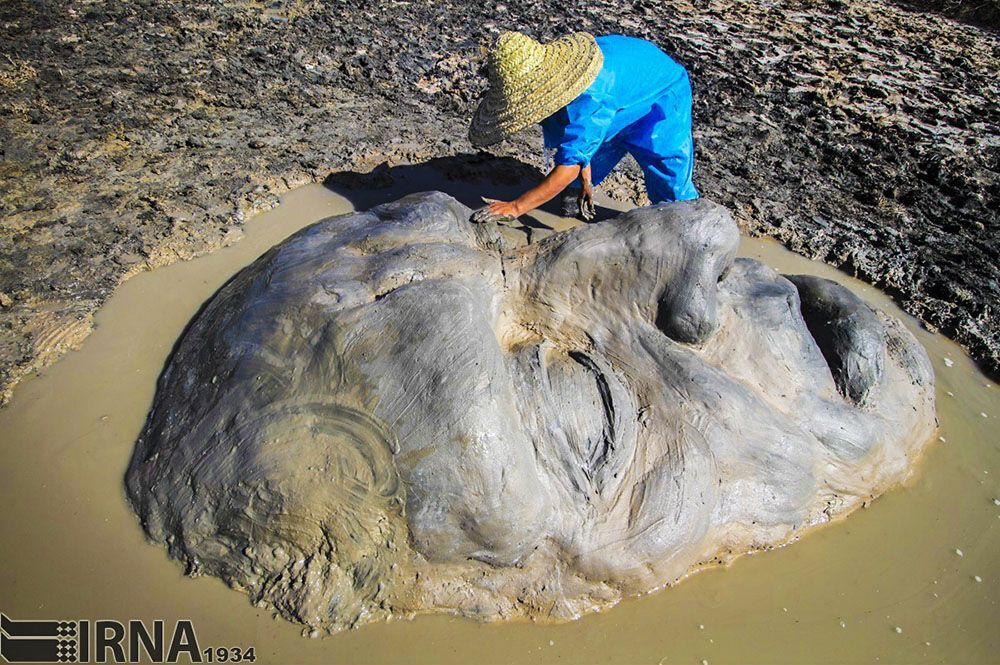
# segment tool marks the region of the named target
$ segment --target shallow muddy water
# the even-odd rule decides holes
[[[414,168],[389,189],[348,194],[349,200],[316,184],[288,194],[281,206],[248,222],[245,239],[212,255],[140,275],[123,285],[96,317],[97,328],[81,349],[20,386],[0,417],[0,606],[11,618],[89,618],[193,620],[201,646],[254,646],[258,662],[299,663],[730,663],[1000,663],[1000,504],[1000,393],[952,342],[921,329],[881,293],[826,266],[807,261],[768,241],[744,240],[741,252],[786,272],[819,274],[846,284],[870,302],[903,319],[926,347],[936,367],[941,442],[931,448],[908,486],[890,492],[869,507],[781,549],[738,559],[731,567],[700,572],[678,585],[568,624],[486,624],[445,616],[428,616],[365,627],[323,639],[303,638],[300,627],[274,618],[214,578],[188,579],[162,547],[148,544],[124,497],[123,474],[154,393],[156,379],[172,346],[195,312],[231,275],[292,232],[323,217],[394,198],[403,192],[443,188],[472,206],[479,191]],[[483,185],[484,194],[500,197],[512,194],[505,186]],[[536,220],[562,229],[569,223],[541,212]]]

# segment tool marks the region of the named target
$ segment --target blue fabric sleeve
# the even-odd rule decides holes
[[[540,122],[543,135],[543,144],[546,149],[555,150],[561,144],[563,129],[566,125],[565,112],[564,108]]]
[[[584,93],[564,108],[560,114],[565,122],[562,139],[558,147],[554,158],[557,165],[587,165],[598,149],[607,138],[608,131],[615,114],[615,109],[606,101]]]

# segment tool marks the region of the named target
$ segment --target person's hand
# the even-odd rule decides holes
[[[583,220],[590,221],[594,219],[596,215],[596,210],[593,201],[593,188],[591,178],[591,167],[589,164],[581,169],[580,178],[582,187],[578,199],[579,214]]]
[[[506,202],[482,197],[482,199],[487,205],[473,212],[470,220],[475,223],[493,222],[499,224],[508,224],[512,222],[519,216],[520,212],[517,205],[513,202]]]

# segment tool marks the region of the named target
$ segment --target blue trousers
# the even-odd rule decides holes
[[[625,128],[602,145],[591,160],[592,182],[595,186],[602,181],[627,153],[632,155],[643,170],[646,190],[651,203],[696,199],[699,195],[692,181],[694,157],[691,110],[692,100],[689,79],[685,76],[654,103],[649,113]]]

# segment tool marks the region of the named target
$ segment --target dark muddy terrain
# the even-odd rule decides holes
[[[280,192],[341,170],[368,171],[383,162],[398,164],[472,152],[465,135],[468,117],[483,84],[479,70],[485,46],[503,29],[521,29],[543,39],[574,30],[647,36],[672,53],[691,70],[695,94],[696,182],[703,194],[730,207],[747,232],[774,237],[800,253],[843,267],[895,295],[907,310],[961,342],[993,373],[1000,371],[1000,177],[1000,39],[995,32],[893,5],[855,0],[726,2],[521,0],[502,3],[376,1],[368,3],[294,1],[261,3],[230,0],[185,3],[8,0],[0,6],[0,390],[5,400],[18,378],[43,366],[87,336],[94,312],[124,278],[151,267],[194,256],[236,240],[248,214],[274,205]],[[538,136],[530,132],[494,151],[539,166]],[[610,194],[642,202],[636,171],[627,165],[607,184]],[[470,156],[457,163],[488,172],[491,163]]]

